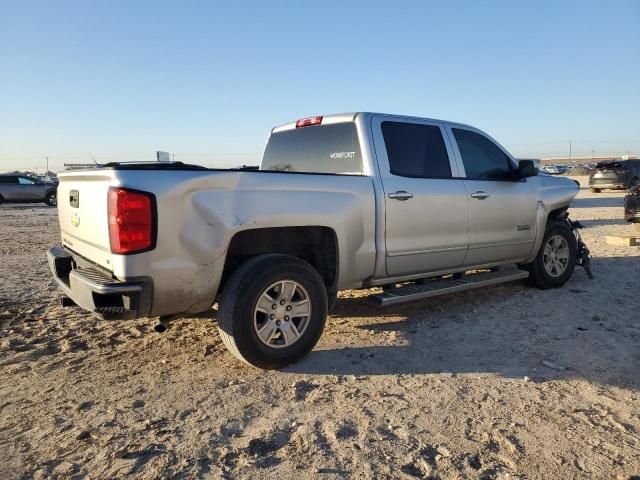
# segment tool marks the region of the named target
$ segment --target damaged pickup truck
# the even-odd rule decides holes
[[[273,128],[259,168],[213,169],[173,162],[115,163],[88,170],[73,171],[59,175],[58,202],[62,244],[47,251],[51,270],[64,294],[63,303],[75,304],[105,319],[161,317],[156,329],[164,330],[168,319],[210,310],[217,302],[217,324],[224,343],[233,354],[253,366],[276,369],[299,359],[315,347],[339,290],[385,287],[370,299],[382,306],[524,279],[541,288],[561,287],[571,277],[575,265],[588,263],[588,253],[566,211],[579,189],[574,180],[538,175],[531,161],[518,162],[492,138],[474,127],[445,121],[372,113],[351,113],[307,118]]]

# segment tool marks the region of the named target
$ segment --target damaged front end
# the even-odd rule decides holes
[[[586,272],[589,279],[593,279],[594,277],[591,270],[591,260],[590,251],[584,242],[582,238],[579,230],[585,227],[578,221],[570,220],[568,212],[565,212],[563,219],[571,229],[576,238],[576,265],[580,266],[585,269]]]

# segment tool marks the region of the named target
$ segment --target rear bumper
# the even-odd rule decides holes
[[[590,187],[594,188],[607,189],[626,189],[625,185],[622,183],[614,183],[610,182],[606,183],[594,182],[590,182]]]
[[[73,300],[77,305],[102,319],[128,319],[148,316],[151,307],[152,283],[149,279],[137,279],[133,281],[123,281],[115,279],[97,268],[93,268],[88,261],[73,257],[73,253],[60,246],[48,249],[47,255],[50,268],[55,279],[64,294]]]
[[[625,189],[626,187],[625,178],[622,176],[614,177],[610,176],[602,178],[598,177],[590,177],[589,182],[589,186],[594,188],[611,189]]]

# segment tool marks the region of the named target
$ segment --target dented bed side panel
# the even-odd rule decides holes
[[[114,184],[151,192],[156,195],[158,212],[157,245],[154,250],[136,255],[112,255],[113,274],[120,279],[148,276],[154,278],[154,291],[151,315],[203,311],[211,306],[215,298],[224,267],[227,249],[234,235],[240,231],[262,228],[308,226],[320,226],[332,228],[338,240],[339,272],[338,289],[361,287],[362,281],[373,274],[375,259],[375,204],[371,177],[347,175],[318,175],[264,172],[219,171],[197,172],[157,172],[115,171]]]

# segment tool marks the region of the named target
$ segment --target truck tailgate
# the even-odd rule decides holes
[[[108,171],[86,170],[88,171],[71,172],[60,175],[57,193],[60,226],[63,246],[80,255],[111,271],[113,270],[109,239],[107,206],[108,190],[112,180],[112,172]]]

